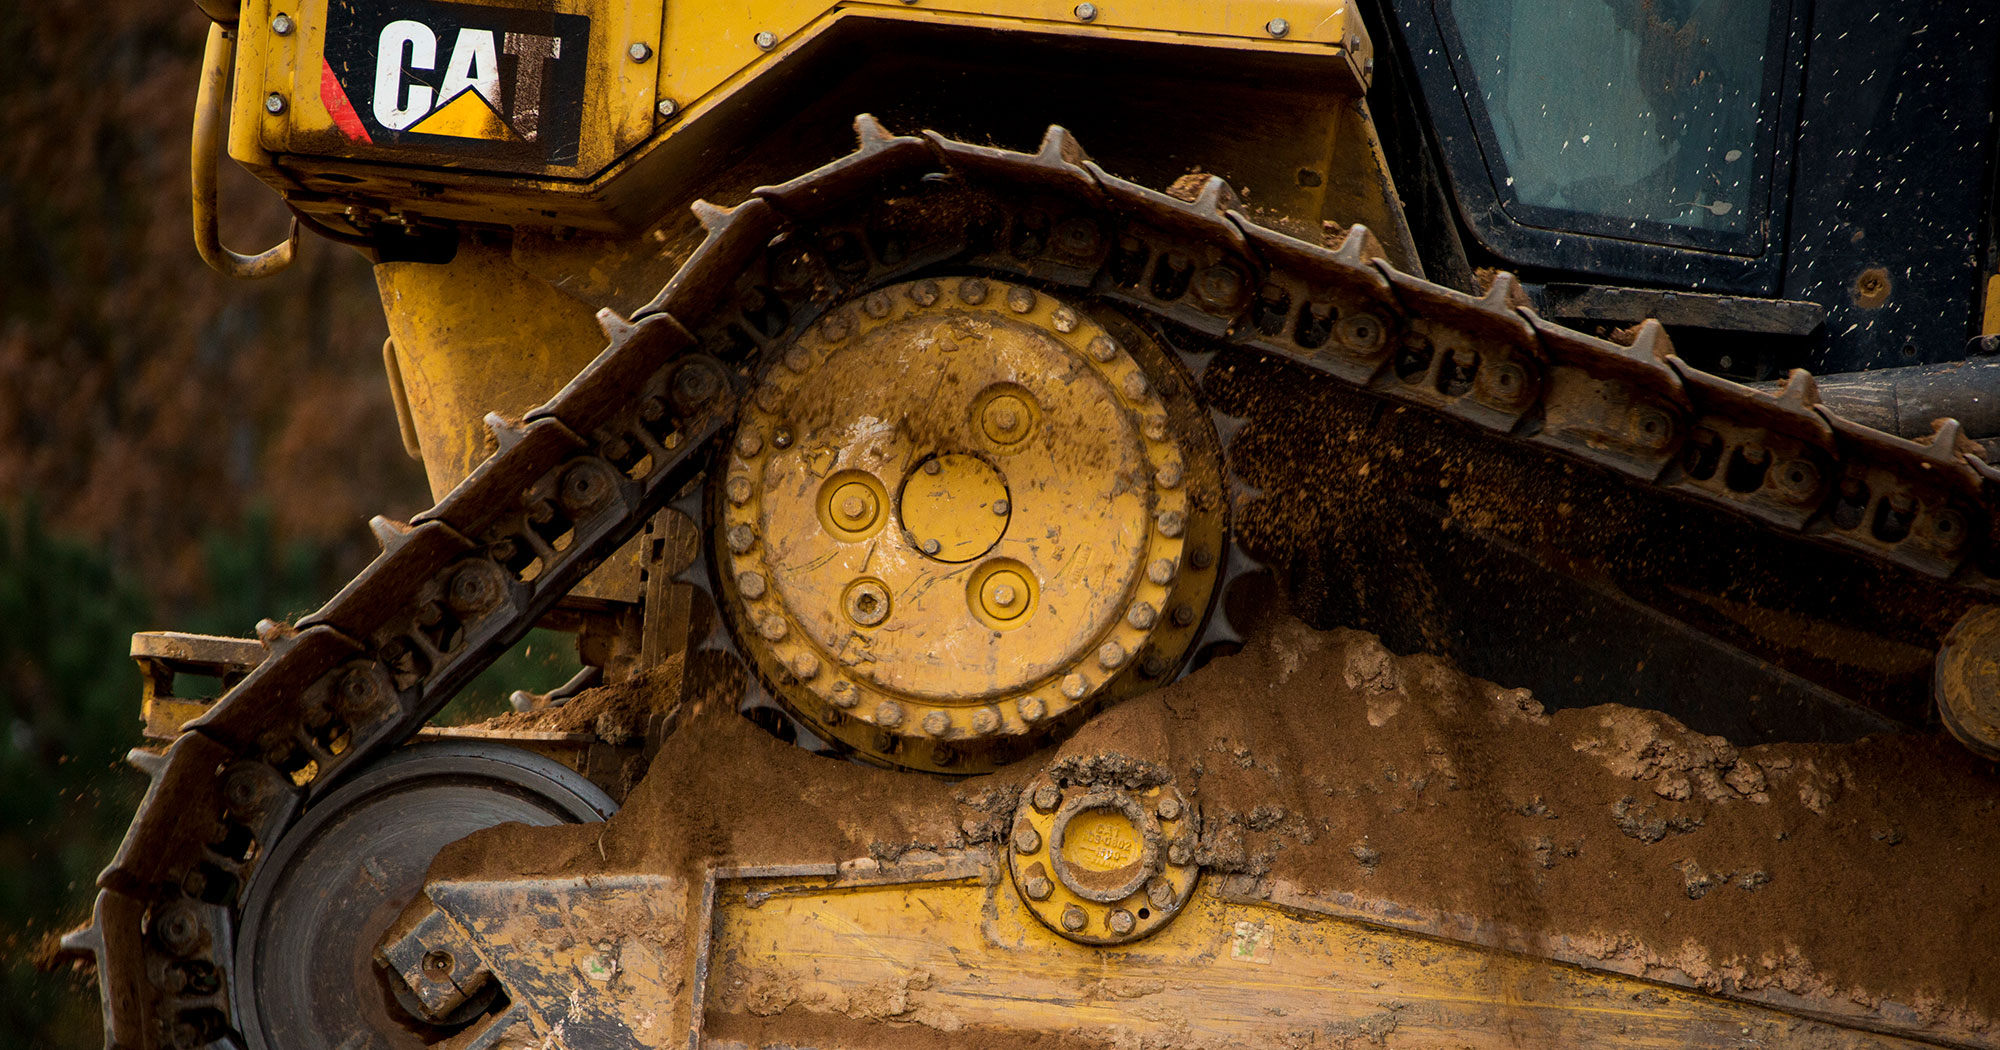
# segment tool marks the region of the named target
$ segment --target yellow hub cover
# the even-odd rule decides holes
[[[739,420],[714,529],[726,602],[741,639],[779,699],[820,732],[892,764],[962,771],[1004,762],[1108,696],[1133,692],[1179,664],[1212,592],[1222,533],[1218,454],[1184,380],[1155,347],[1134,347],[1154,359],[1144,366],[1123,342],[1083,313],[1033,290],[974,277],[894,285],[840,305],[778,352]]]

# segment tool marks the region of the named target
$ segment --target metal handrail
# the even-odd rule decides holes
[[[272,276],[292,265],[302,234],[300,222],[294,217],[285,242],[251,257],[230,250],[221,243],[218,203],[217,158],[221,137],[228,124],[227,103],[235,53],[233,30],[218,24],[210,24],[193,122],[191,172],[194,241],[201,258],[217,271],[231,277],[250,279]]]

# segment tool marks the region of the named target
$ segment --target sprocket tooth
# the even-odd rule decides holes
[[[1219,176],[1209,175],[1191,205],[1198,211],[1220,219],[1227,213],[1240,211],[1244,204],[1233,187]]]
[[[894,140],[896,136],[871,113],[861,113],[856,116],[853,122],[853,127],[857,135],[858,149],[865,152]]]
[[[1984,457],[1985,447],[1964,434],[1962,425],[1956,418],[1944,417],[1933,421],[1933,434],[1925,449],[1926,458],[1951,468],[1956,468],[1972,457]]]
[[[1219,447],[1226,451],[1247,427],[1250,421],[1249,417],[1236,415],[1211,408],[1209,412],[1210,421],[1217,435]]]
[[[1642,321],[1629,346],[1635,356],[1656,361],[1663,361],[1674,355],[1673,345],[1663,325],[1657,319],[1649,318]]]
[[[381,515],[371,517],[368,524],[383,553],[392,553],[406,542],[414,528],[411,524],[391,519]]]
[[[617,346],[627,340],[637,326],[610,308],[601,308],[595,315],[597,323],[609,342]]]
[[[737,208],[719,206],[704,199],[697,199],[688,206],[705,232],[712,232],[727,225]]]
[[[1809,411],[1822,403],[1816,379],[1804,368],[1794,368],[1788,374],[1783,387],[1775,396],[1778,401],[1786,405]]]
[[[1347,231],[1334,253],[1338,260],[1351,266],[1364,266],[1374,261],[1381,260],[1386,263],[1386,256],[1383,246],[1367,226],[1355,223]]]
[[[94,922],[73,929],[63,935],[58,942],[59,948],[58,958],[79,962],[88,959],[94,966],[105,947],[103,932]]]
[[[495,439],[499,452],[504,452],[519,444],[524,435],[524,429],[517,421],[511,420],[497,412],[487,412],[483,418],[484,423]]]
[[[1058,162],[1081,167],[1090,162],[1091,158],[1073,133],[1063,126],[1051,124],[1046,130],[1037,152],[1037,157],[1045,162]]]
[[[1494,276],[1480,302],[1481,309],[1498,313],[1510,313],[1523,307],[1531,306],[1532,302],[1522,288],[1516,275],[1508,271],[1499,271]]]
[[[166,764],[166,755],[139,748],[133,748],[126,753],[125,760],[128,765],[151,779],[157,779]]]

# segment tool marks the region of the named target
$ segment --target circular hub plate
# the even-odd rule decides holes
[[[1120,944],[1141,938],[1164,926],[1186,902],[1199,874],[1193,861],[1195,820],[1183,796],[1170,784],[1138,790],[1107,786],[1064,785],[1044,774],[1024,790],[1009,839],[1008,860],[1016,891],[1040,921],[1066,938],[1088,944]]]
[[[725,598],[738,633],[780,700],[820,732],[891,764],[965,772],[1009,760],[1039,734],[1178,666],[1213,589],[1222,524],[1214,437],[1188,439],[1193,398],[1181,374],[1135,333],[1122,339],[1078,310],[1024,287],[966,278],[926,280],[885,288],[841,305],[772,356],[776,359],[743,411],[718,499],[715,534]]]

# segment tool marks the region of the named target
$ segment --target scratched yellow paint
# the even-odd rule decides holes
[[[1417,1047],[1733,1047],[1799,1045],[1846,1048],[1912,1046],[1905,1041],[1824,1025],[1771,1010],[1645,982],[1256,903],[1221,899],[1204,884],[1178,919],[1152,938],[1121,948],[1086,948],[1061,939],[1030,919],[1006,882],[965,881],[846,889],[778,885],[725,884],[719,894],[706,1017],[748,1012],[809,1026],[814,1014],[838,1013],[936,1028],[944,1046],[961,1027],[1057,1032],[1185,1046],[1370,1043]]]

